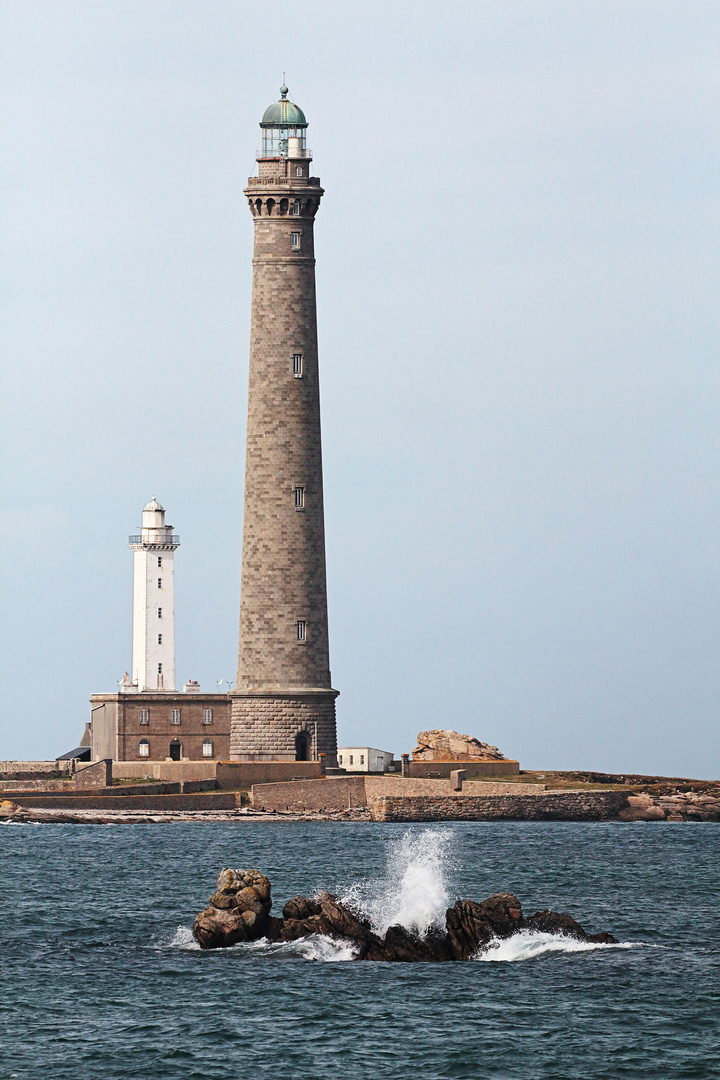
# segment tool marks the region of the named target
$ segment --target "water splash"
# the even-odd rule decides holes
[[[524,930],[506,939],[494,939],[482,950],[477,953],[473,960],[489,962],[515,962],[529,960],[550,953],[578,953],[608,950],[629,949],[637,947],[645,943],[629,943],[607,944],[580,941],[563,935]]]
[[[181,925],[176,928],[175,933],[167,944],[171,948],[178,948],[183,950],[200,951],[200,946],[193,936],[191,928]]]
[[[378,935],[383,936],[390,925],[400,925],[423,938],[433,927],[444,932],[446,910],[450,902],[446,878],[450,863],[450,846],[454,835],[451,829],[424,829],[420,831],[410,830],[389,844],[384,877],[378,881],[365,881],[350,887],[342,897],[342,901],[365,915]]]

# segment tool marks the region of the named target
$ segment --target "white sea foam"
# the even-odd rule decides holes
[[[547,953],[580,953],[607,950],[629,949],[639,947],[642,943],[605,944],[582,941],[563,935],[524,930],[506,939],[494,939],[483,949],[478,952],[473,959],[488,962],[514,962],[534,959]]]
[[[446,879],[453,833],[451,829],[424,829],[420,831],[410,830],[389,844],[384,877],[378,881],[366,881],[352,886],[342,897],[343,901],[366,915],[376,933],[382,937],[390,925],[401,925],[412,932],[424,937],[433,926],[444,931],[446,910],[450,902]]]
[[[172,938],[168,943],[169,947],[195,951],[201,948],[193,936],[192,931],[189,927],[182,926],[178,926]]]

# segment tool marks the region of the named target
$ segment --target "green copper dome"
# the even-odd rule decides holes
[[[262,127],[307,127],[307,122],[304,114],[298,106],[287,100],[288,88],[283,85],[280,89],[280,100],[274,103],[265,110],[260,125]]]

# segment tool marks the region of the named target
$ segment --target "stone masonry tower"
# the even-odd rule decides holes
[[[325,753],[327,765],[336,765],[335,690],[331,688],[329,661],[313,225],[323,191],[318,178],[309,176],[311,155],[306,145],[307,122],[302,111],[287,99],[288,89],[283,85],[280,100],[267,109],[261,122],[262,148],[258,159],[260,176],[250,178],[245,192],[254,221],[254,245],[248,416],[238,675],[232,701],[230,753],[234,760],[311,760]]]

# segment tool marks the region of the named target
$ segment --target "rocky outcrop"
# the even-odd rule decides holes
[[[418,744],[412,753],[413,761],[502,761],[507,760],[497,747],[482,742],[475,738],[447,729],[436,729],[418,732],[417,740]]]
[[[208,907],[195,918],[193,926],[193,934],[203,949],[218,948],[264,937],[271,928],[268,924],[272,903],[270,881],[256,870],[232,870],[224,867],[217,878],[217,890],[210,899]]]
[[[618,813],[621,819],[627,821],[720,821],[720,798],[714,795],[687,791],[672,794],[655,796],[647,793],[628,796],[628,807]]]
[[[431,962],[468,960],[494,939],[507,937],[526,929],[562,934],[588,941],[614,943],[616,939],[607,933],[591,936],[570,916],[548,911],[539,912],[528,920],[524,919],[520,902],[512,893],[497,893],[481,903],[470,900],[459,901],[447,911],[445,932],[433,930],[421,937],[398,925],[390,926],[382,937],[374,932],[369,921],[333,894],[325,892],[314,898],[296,896],[284,906],[282,919],[270,917],[270,882],[256,870],[234,871],[223,869],[218,879],[218,887],[207,908],[194,919],[193,932],[202,949],[217,948],[264,937],[273,942],[290,942],[317,934],[352,943],[357,959],[396,962]]]

